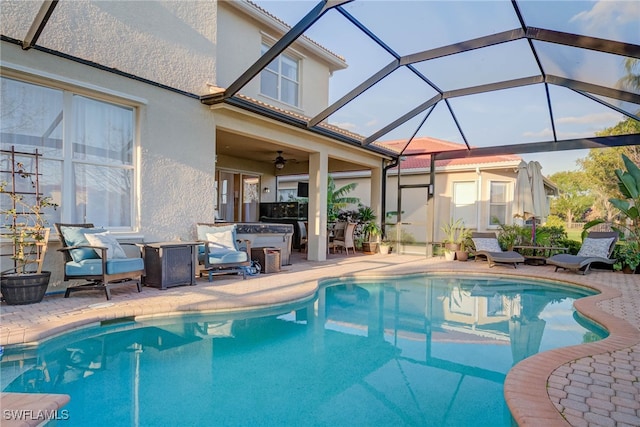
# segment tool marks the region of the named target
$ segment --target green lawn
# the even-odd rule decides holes
[[[583,241],[581,239],[582,228],[579,229],[575,228],[573,229],[567,229],[567,233],[568,237],[570,240],[574,240],[579,242]]]

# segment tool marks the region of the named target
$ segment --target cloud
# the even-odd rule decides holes
[[[551,129],[550,128],[546,128],[540,131],[536,132],[534,132],[528,131],[523,133],[522,135],[528,138],[533,137],[537,138],[541,140],[543,139],[547,139],[553,137],[553,133]]]
[[[611,122],[616,123],[622,119],[620,114],[615,112],[603,112],[601,113],[597,113],[589,114],[581,116],[575,116],[561,117],[556,119],[556,123],[561,124],[589,124],[600,128],[599,124],[604,127],[611,126]]]
[[[640,16],[640,2],[636,1],[620,1],[598,0],[590,10],[581,12],[571,18],[569,22],[584,22],[587,29],[591,30],[596,29],[611,29],[621,25],[625,25],[631,23],[637,23]]]
[[[331,123],[332,125],[343,129],[349,131],[354,132],[358,129],[358,125],[355,124],[350,122],[338,122],[334,123]]]

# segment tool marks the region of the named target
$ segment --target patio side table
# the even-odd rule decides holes
[[[198,243],[194,242],[177,242],[168,242],[146,243],[142,245],[142,249],[145,267],[145,274],[143,282],[145,286],[155,287],[163,290],[171,287],[183,285],[196,285],[196,269],[197,261],[196,256]]]
[[[545,265],[548,257],[556,253],[566,253],[569,249],[566,247],[559,247],[527,245],[518,245],[513,247],[513,250],[522,254],[525,259],[525,264],[536,265]]]

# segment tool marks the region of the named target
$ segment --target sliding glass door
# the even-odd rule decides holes
[[[260,177],[256,175],[244,174],[231,171],[218,170],[216,173],[215,185],[215,189],[217,193],[216,220],[221,220],[225,222],[258,222],[260,189]]]

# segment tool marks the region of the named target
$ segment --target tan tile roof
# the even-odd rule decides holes
[[[291,29],[292,27],[281,19],[255,3],[249,0],[246,0],[246,2],[254,7],[259,10],[266,15],[270,17],[286,27],[287,29]],[[308,37],[303,34],[302,37],[304,38],[329,54],[335,57],[344,62],[346,62],[344,57],[333,52],[327,48],[323,46],[314,40]]]

